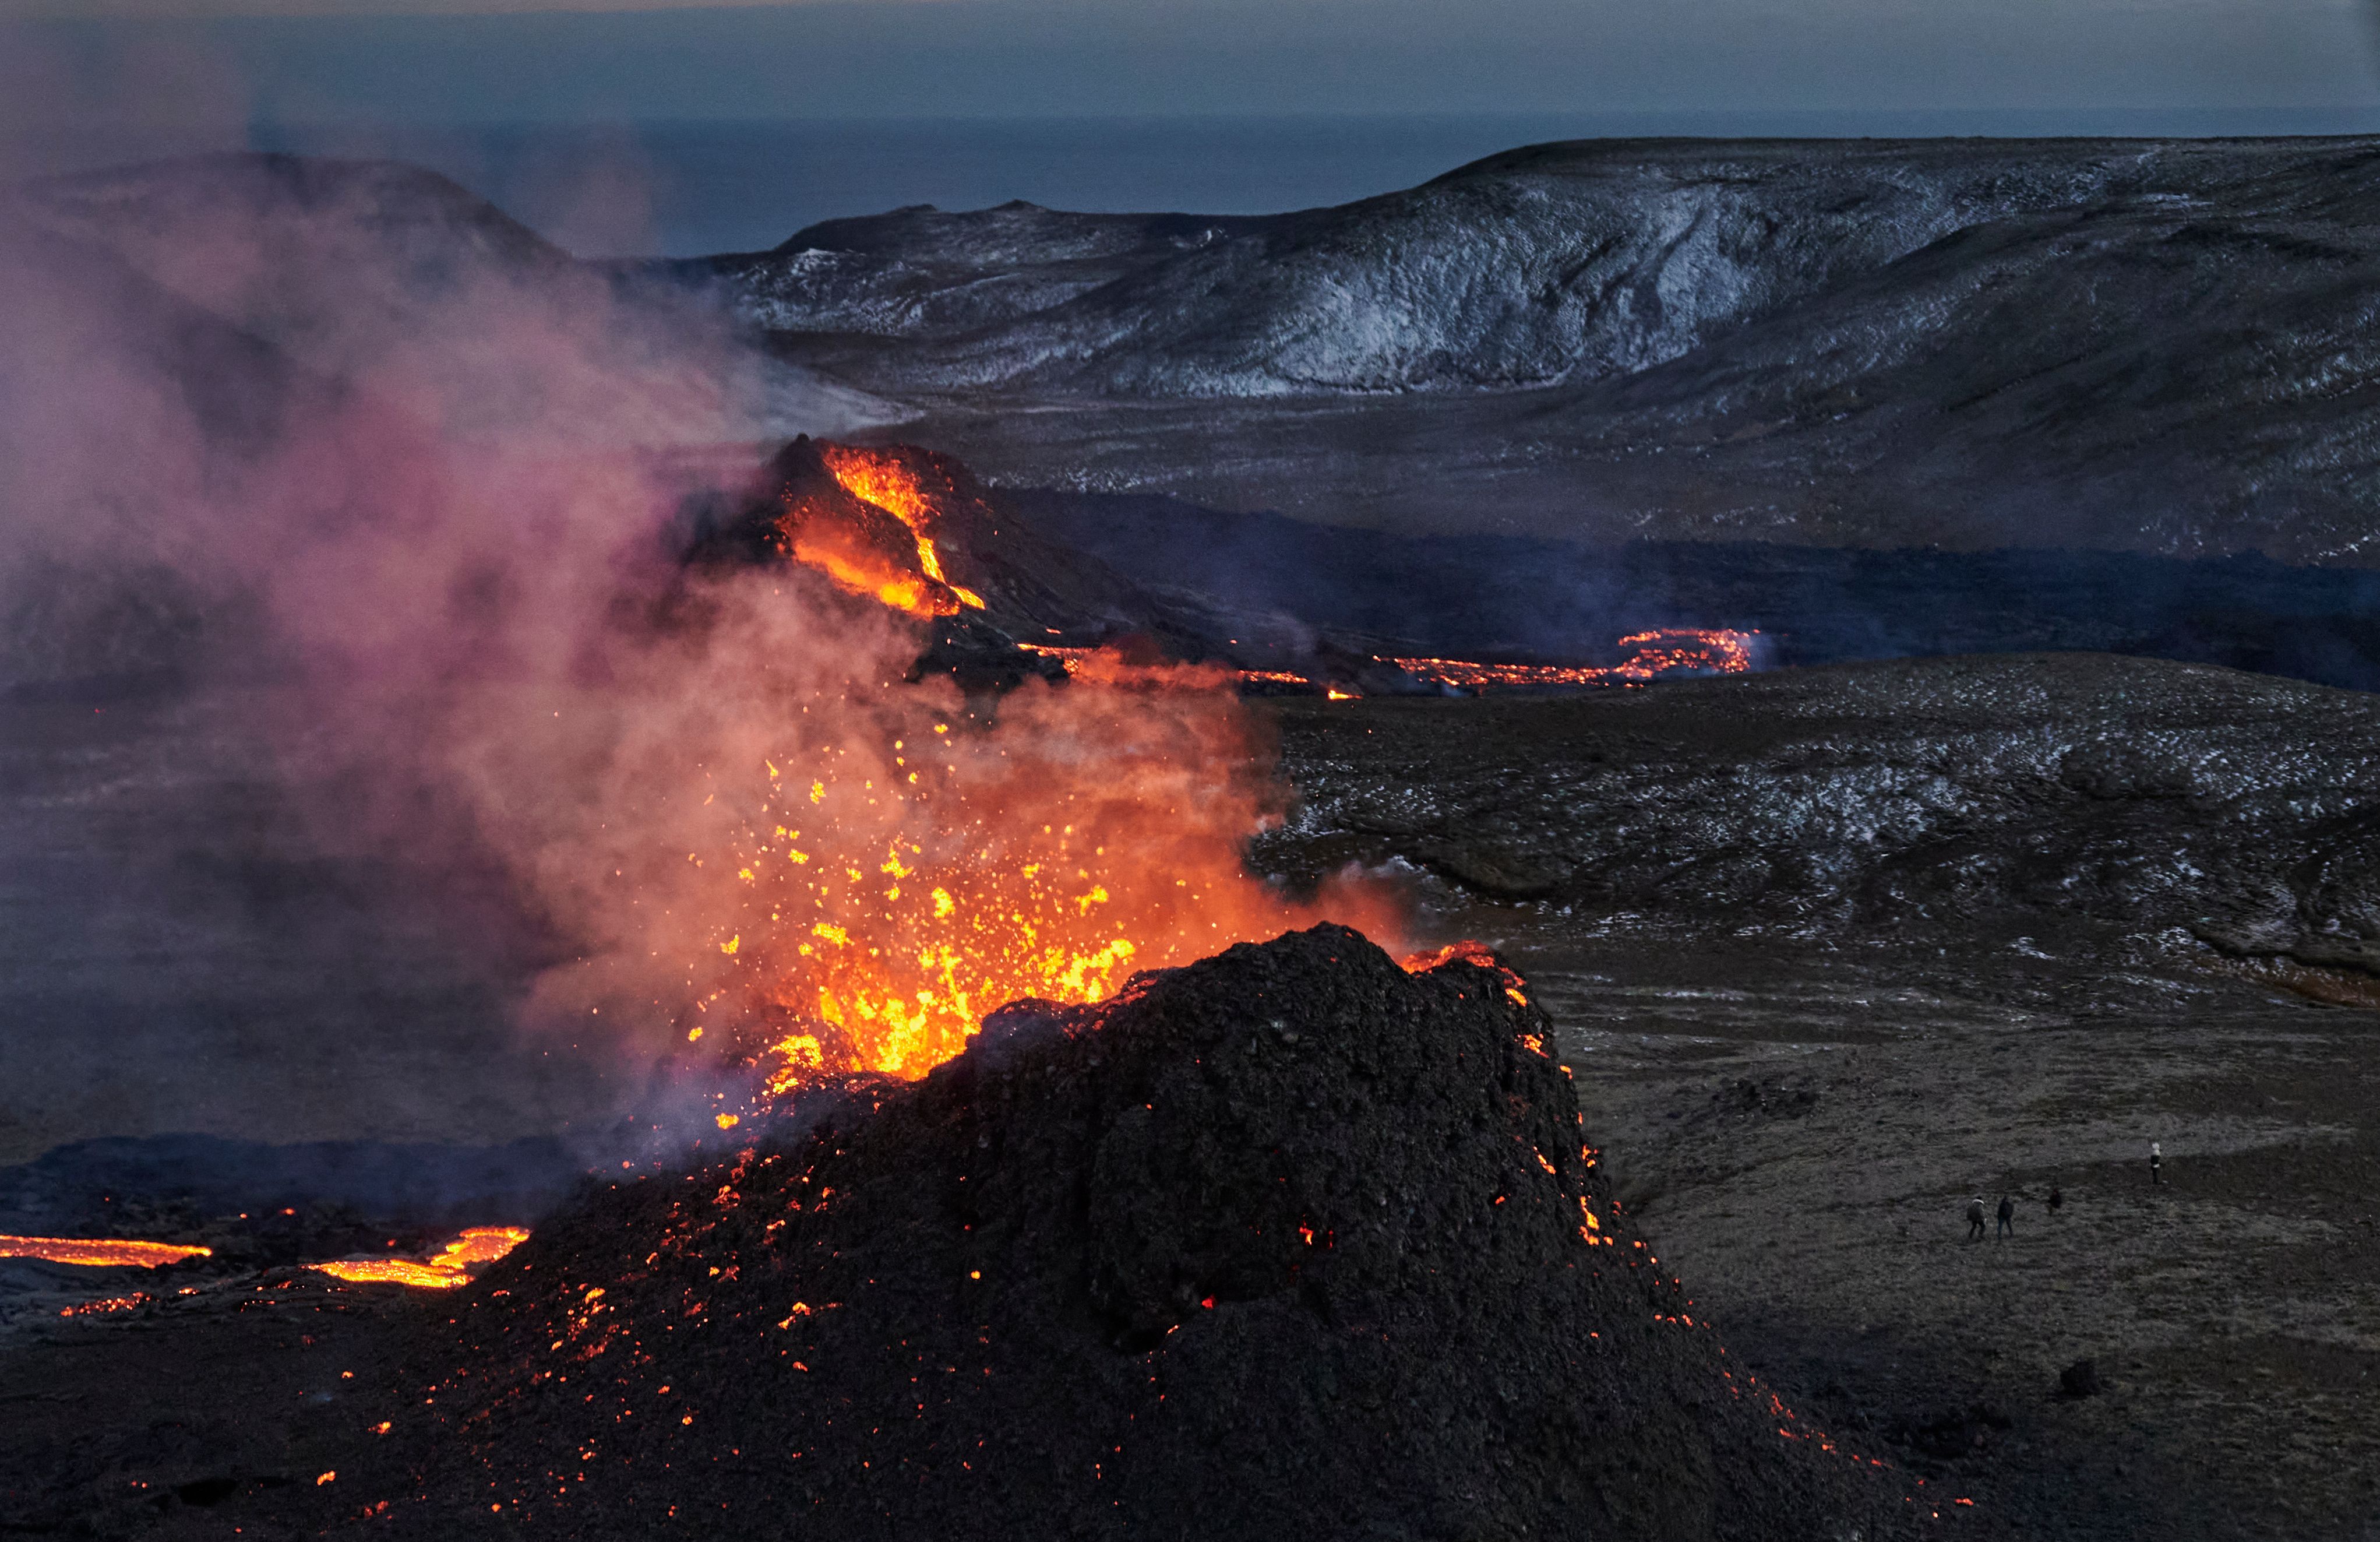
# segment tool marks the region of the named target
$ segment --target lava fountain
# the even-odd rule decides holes
[[[958,496],[929,455],[800,441],[773,460],[764,496],[740,522],[711,533],[696,572],[728,618],[713,626],[740,672],[721,694],[686,683],[686,696],[715,700],[698,780],[679,775],[667,801],[701,800],[665,875],[646,871],[647,914],[669,913],[649,945],[693,955],[682,983],[681,1040],[757,1065],[762,1099],[824,1077],[863,1073],[913,1079],[959,1052],[987,1014],[1019,998],[1083,1005],[1113,997],[1139,971],[1163,968],[1330,918],[1398,940],[1402,907],[1379,887],[1336,883],[1310,900],[1293,899],[1245,872],[1242,846],[1285,804],[1256,722],[1238,698],[1235,670],[1092,652],[1070,660],[1063,682],[1032,677],[995,699],[909,667],[929,640],[922,625],[965,625],[1022,659],[997,628],[1014,608],[1007,589],[958,578],[983,565],[979,544],[1002,533],[941,507]]]
[[[718,1025],[765,1067],[767,1090],[781,1093],[817,1075],[862,1071],[913,1078],[959,1052],[985,1014],[1019,998],[1084,1004],[1113,996],[1137,971],[1180,965],[1238,941],[1265,939],[1328,916],[1391,938],[1402,930],[1397,904],[1385,892],[1342,884],[1299,904],[1245,872],[1240,844],[1274,814],[1278,796],[1228,670],[1110,662],[1056,687],[1036,679],[1002,699],[990,725],[955,712],[929,712],[874,747],[836,740],[770,753],[728,783],[743,820],[724,847],[710,856],[722,892],[710,946],[718,963],[686,1034],[695,1040]]]

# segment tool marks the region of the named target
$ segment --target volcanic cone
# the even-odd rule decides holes
[[[407,1415],[423,1496],[388,1518],[571,1536],[696,1535],[836,1538],[1152,1536],[1175,1539],[1876,1536],[1907,1512],[1893,1477],[1832,1448],[1737,1366],[1612,1207],[1543,1014],[1483,949],[1410,974],[1355,931],[1325,925],[1137,981],[1114,1001],[1083,1009],[1021,1003],[994,1015],[966,1052],[913,1085],[877,1085],[722,1163],[595,1190],[482,1278],[422,1362],[446,1369]]]

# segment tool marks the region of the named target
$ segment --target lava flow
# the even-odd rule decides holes
[[[1617,666],[1591,667],[1489,663],[1441,658],[1399,658],[1389,661],[1418,679],[1471,690],[1536,686],[1638,684],[1672,674],[1743,674],[1753,667],[1757,632],[1719,629],[1668,628],[1633,634],[1619,639],[1626,657]]]
[[[21,1257],[84,1267],[160,1267],[189,1258],[210,1257],[212,1249],[200,1245],[111,1239],[68,1239],[0,1234],[0,1257]]]
[[[867,597],[915,618],[932,619],[986,608],[981,595],[952,578],[941,547],[942,511],[917,468],[899,454],[815,442],[805,455],[790,452],[778,468],[784,476],[774,495],[778,507],[767,540],[777,555],[815,569],[848,592]]]
[[[309,1265],[310,1269],[350,1282],[386,1282],[430,1289],[455,1289],[469,1283],[474,1268],[502,1258],[530,1235],[527,1230],[516,1227],[480,1227],[466,1229],[437,1254],[425,1260],[382,1258],[342,1260]]]
[[[1631,634],[1619,639],[1623,662],[1612,666],[1541,665],[1486,662],[1440,657],[1400,657],[1378,660],[1424,683],[1472,691],[1498,688],[1639,685],[1666,675],[1741,674],[1753,668],[1759,633],[1727,629],[1668,628]],[[1318,688],[1331,700],[1359,699],[1362,693],[1345,684],[1285,671],[1237,669],[1232,674],[1242,686],[1274,685]],[[1101,650],[1087,647],[1021,643],[1026,651],[1059,660],[1071,675],[1093,665]]]
[[[1501,980],[1506,996],[1516,1005],[1528,1006],[1524,979],[1484,942],[1466,939],[1432,950],[1405,955],[1398,962],[1407,974],[1424,974],[1447,963],[1458,960],[1493,970]]]
[[[983,610],[982,597],[954,583],[945,575],[933,532],[939,514],[914,469],[898,455],[842,445],[828,445],[821,448],[822,459],[839,484],[852,495],[895,516],[916,535],[917,563],[924,577],[945,587],[964,607]]]

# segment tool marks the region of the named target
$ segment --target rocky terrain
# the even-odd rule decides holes
[[[2253,141],[1598,141],[1536,146],[1479,161],[1415,188],[1342,207],[1257,218],[1076,215],[1018,205],[960,214],[914,209],[805,229],[774,251],[668,266],[660,276],[709,287],[789,358],[929,410],[919,435],[1006,482],[1157,492],[1404,531],[1743,540],[1854,546],[2058,544],[2192,556],[2258,550],[2288,563],[2366,563],[2371,370],[2359,317],[2374,249],[2367,140]]]
[[[2339,970],[2342,991],[2380,965],[2380,911],[2362,847],[2380,833],[2380,722],[2374,698],[2223,670],[2084,655],[2022,655],[1806,670],[1543,700],[1372,705],[1358,738],[1338,729],[1343,718],[1294,716],[1288,771],[1307,799],[1289,826],[1259,845],[1305,868],[1348,860],[1407,862],[1472,894],[1525,905],[1583,929],[1614,925],[1818,939],[1868,932],[1969,941],[2051,929],[2071,948],[2088,940]]]
[[[15,358],[0,423],[45,464],[85,439],[93,398],[138,418],[46,478],[84,488],[98,529],[172,488],[300,478],[336,508],[341,482],[382,480],[366,449],[286,467],[292,441],[350,438],[358,408],[414,415],[446,434],[640,446],[655,483],[702,493],[743,480],[763,437],[800,431],[950,451],[993,505],[1162,594],[1069,608],[1226,637],[1292,625],[1401,650],[1583,660],[1645,625],[1760,627],[1783,662],[2050,647],[2138,651],[2365,686],[2380,662],[2365,579],[2360,299],[2368,239],[2362,140],[1573,143],[1517,150],[1364,203],[1255,219],[910,210],[803,230],[775,252],[648,266],[582,264],[449,181],[391,164],[229,155],[18,188],[0,207],[0,260],[29,303],[0,322]],[[190,580],[239,541],[139,520],[103,559],[68,549],[4,576],[9,676],[145,673],[192,657]],[[104,317],[105,349],[41,318]]]
[[[2207,668],[2070,655],[1876,663],[1538,699],[1270,703],[1303,807],[1256,855],[1292,880],[1355,860],[1407,875],[1437,929],[1494,940],[1524,971],[1552,1029],[1621,1222],[1688,1285],[1694,1317],[1813,1427],[1883,1461],[1968,1532],[2023,1537],[2362,1537],[2380,1426],[2380,1243],[2374,1240],[2375,1049],[2368,865],[2357,860],[2377,746],[2368,697]],[[0,1449],[35,1453],[4,1475],[15,1523],[107,1514],[103,1535],[180,1535],[268,1522],[323,1469],[351,1509],[414,1493],[357,1442],[407,1360],[404,1342],[456,1316],[452,1305],[273,1280],[235,1277],[149,1309],[64,1322],[18,1314],[0,1345]],[[412,1042],[394,1017],[376,1033],[389,1074],[488,1081],[480,1039]],[[357,1102],[335,1080],[267,1079],[272,1116],[299,1129],[334,1125]],[[221,1086],[272,1064],[305,1030],[263,1020],[208,1055]],[[1964,1241],[1967,1199],[2014,1200],[2014,1235]],[[139,1385],[152,1434],[127,1428],[119,1400]],[[458,1136],[492,1116],[486,1101],[456,1107]],[[2149,1142],[2163,1142],[2166,1184],[2148,1184]]]
[[[2019,1538],[2368,1537],[2380,1427],[2380,727],[2372,697],[2211,664],[2369,684],[2366,142],[1554,145],[1497,156],[1422,189],[1257,220],[912,211],[805,231],[783,251],[699,263],[592,267],[403,167],[236,157],[17,189],[0,211],[0,490],[12,526],[59,538],[0,553],[0,1229],[198,1231],[219,1255],[152,1273],[0,1268],[0,1528],[36,1536],[289,1535],[391,1514],[444,1533],[601,1482],[738,1509],[779,1488],[744,1428],[811,1452],[934,1473],[880,1506],[847,1464],[803,1491],[840,1534],[975,1512],[947,1439],[997,1438],[1014,1460],[987,1504],[1096,1532],[1112,1456],[1160,1530],[1196,1506],[1230,1530],[1312,1519],[1325,1491],[1385,1535],[1878,1535],[1862,1508]],[[1003,1015],[975,1053],[826,1145],[790,1124],[718,1170],[623,1123],[647,1073],[589,1051],[598,1036],[517,1029],[538,980],[577,954],[434,798],[368,809],[371,763],[322,729],[343,692],[296,700],[274,621],[241,607],[281,570],[284,533],[366,526],[410,507],[412,450],[534,443],[445,534],[468,544],[533,510],[535,578],[567,530],[642,558],[589,569],[584,593],[752,536],[736,494],[776,424],[954,453],[951,576],[1016,631],[1127,626],[1180,642],[1252,619],[1306,637],[1574,657],[1633,625],[1763,625],[1776,662],[1824,667],[1538,698],[1260,701],[1296,799],[1252,865],[1296,889],[1354,866],[1405,886],[1427,930],[1491,942],[1526,975],[1528,1008],[1326,940],[1240,953],[1167,977],[1103,1014]],[[1575,1343],[1645,1282],[1542,1288],[1554,1242],[1515,1228],[1512,1248],[1470,1246],[1480,1184],[1546,1177],[1512,1140],[1574,1085],[1515,1045],[1533,1033],[1571,1072],[1596,1156],[1551,1175],[1683,1290],[1631,1339],[1624,1376]],[[412,1247],[507,1206],[540,1229],[504,1276],[452,1296],[342,1286],[290,1267],[317,1251]],[[1251,1241],[1213,1206],[1266,1176],[1334,1205],[1393,1186],[1323,1269],[1278,1227]],[[801,1168],[849,1175],[801,1238],[826,1260],[758,1265],[741,1231]],[[601,1407],[545,1363],[623,1322],[669,1390],[607,1380]],[[990,1387],[867,1434],[797,1388],[901,1413],[909,1378],[994,1369]],[[879,513],[836,502],[811,443],[777,465],[884,555],[926,561]],[[559,518],[601,451],[654,528]],[[1767,1431],[1823,1429],[1876,1484],[1842,1487]],[[1773,1387],[1779,1426],[1746,1427],[1714,1396],[1717,1366]],[[802,1366],[738,1379],[751,1339],[812,1330]],[[374,607],[298,583],[332,644]],[[1135,1402],[1177,1357],[1207,1412]],[[505,612],[448,569],[449,631]],[[1973,1196],[2013,1205],[2013,1232],[1967,1242]],[[662,1247],[698,1209],[740,1251]],[[1408,1330],[1412,1360],[1382,1372],[1362,1329]],[[1003,1232],[955,1196],[960,1176],[1001,1189]],[[1475,1041],[1529,1107],[1482,1101]],[[1408,1514],[1374,1486],[1408,1475],[1434,1506]],[[1524,1415],[1555,1400],[1599,1411],[1578,1426]],[[565,1171],[608,1179],[548,1211]],[[1268,1475],[1217,1482],[1214,1449]]]
[[[1790,1536],[1907,1530],[1900,1485],[1770,1411],[1765,1389],[1735,1377],[1678,1287],[1609,1210],[1561,1068],[1540,1050],[1546,1026],[1493,968],[1460,960],[1411,977],[1355,933],[1326,927],[1191,965],[1099,1009],[998,1013],[970,1051],[926,1078],[717,1162],[690,1180],[620,1184],[567,1210],[499,1269],[422,1365],[463,1365],[431,1415],[404,1409],[404,1436],[438,1502],[395,1522],[628,1536],[708,1513],[763,1535],[1036,1536],[1152,1530],[1195,1537],[1513,1536]]]
[[[1883,1442],[2019,1536],[2363,1537],[2380,1455],[2380,1143],[2372,1114],[2380,1065],[2357,832],[2373,794],[2371,698],[2207,669],[2067,656],[1932,661],[1659,686],[1624,695],[1510,703],[1282,703],[1284,751],[1308,805],[1272,854],[1284,867],[1355,858],[1411,863],[1451,928],[1499,940],[1555,1019],[1591,1130],[1606,1132],[1619,1199],[1701,1296],[1723,1339],[1752,1366],[1809,1390],[1811,1417]],[[1965,1242],[1964,1204],[2014,1199],[2014,1236]],[[2074,1396],[2063,1377],[2086,1359],[2101,1390]],[[2166,1184],[2149,1184],[2150,1143],[2163,1143]]]

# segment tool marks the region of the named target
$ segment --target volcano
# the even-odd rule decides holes
[[[384,1479],[424,1499],[377,1512],[423,1533],[644,1536],[677,1524],[769,1536],[1725,1537],[1830,1536],[1906,1511],[1895,1475],[1840,1451],[1739,1368],[1613,1205],[1543,1015],[1511,972],[1475,948],[1411,974],[1354,930],[1325,925],[1152,977],[1092,1008],[1018,1002],[993,1015],[969,1050],[913,1085],[858,1088],[707,1166],[606,1185],[547,1222],[418,1347],[428,1388],[390,1411],[416,1467]]]

